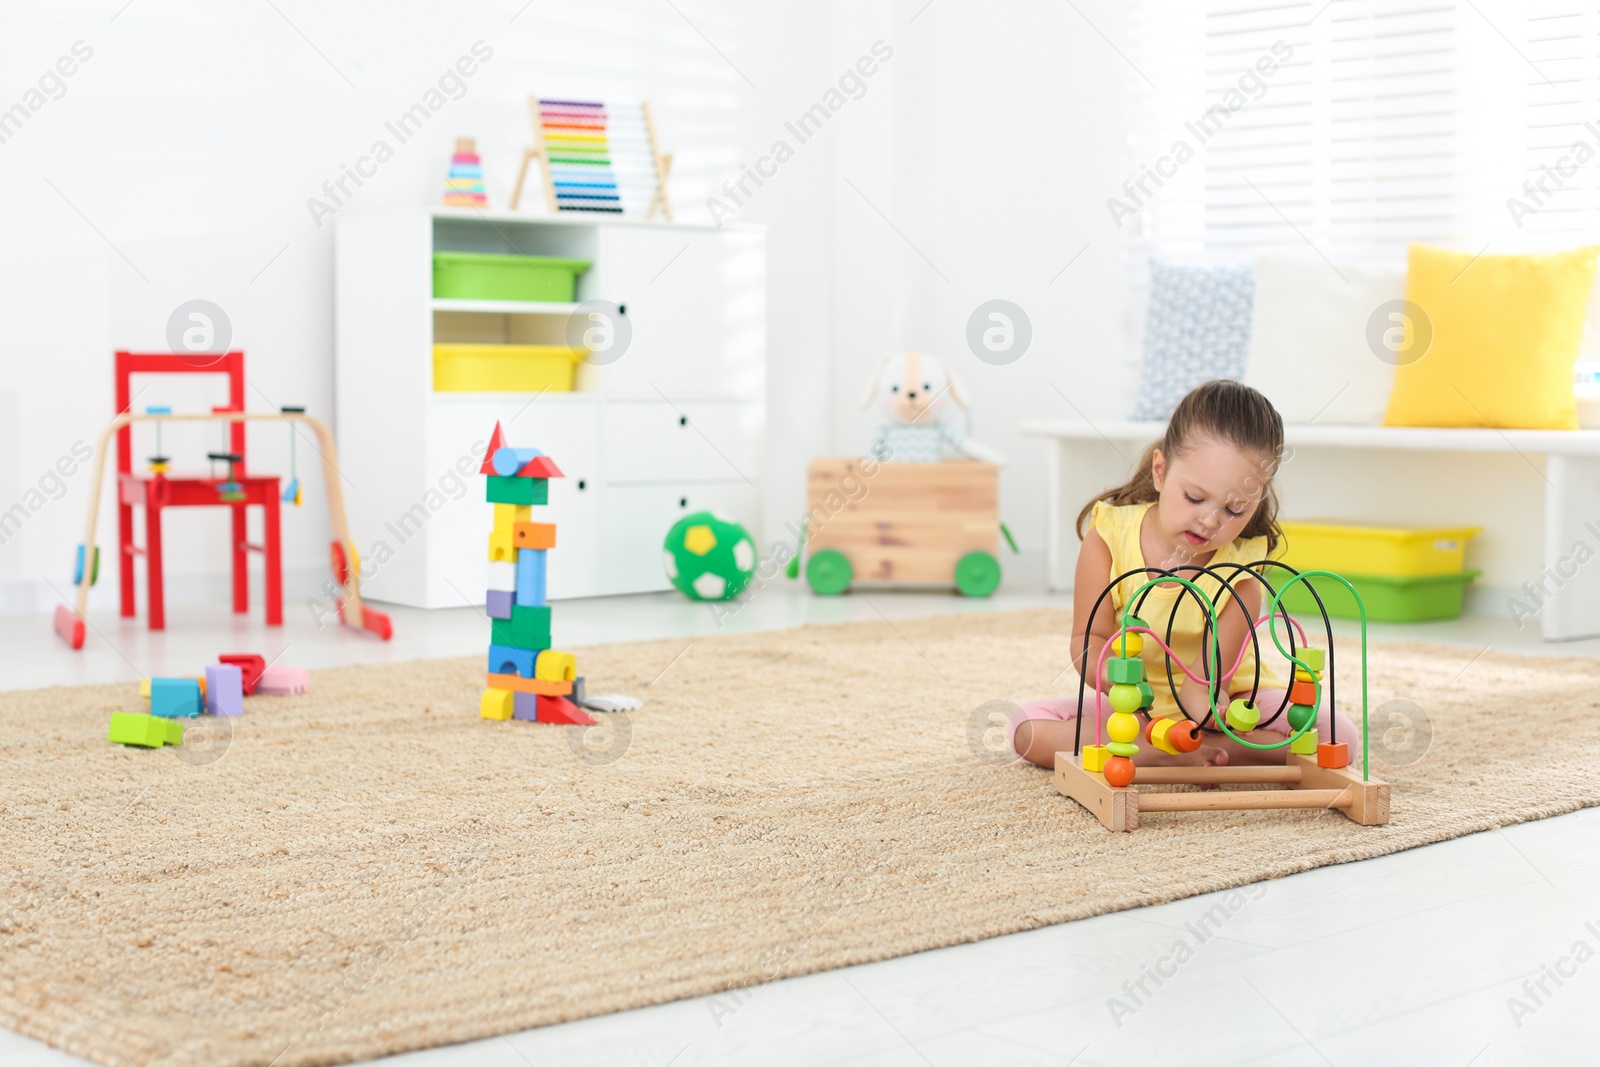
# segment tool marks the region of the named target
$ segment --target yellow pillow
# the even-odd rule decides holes
[[[1572,385],[1599,249],[1594,246],[1546,255],[1481,255],[1475,259],[1471,254],[1413,244],[1410,249],[1406,289],[1408,307],[1402,353],[1412,344],[1428,344],[1421,358],[1397,367],[1384,424],[1406,426],[1577,429],[1578,421]]]

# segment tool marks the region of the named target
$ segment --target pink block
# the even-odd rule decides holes
[[[214,715],[234,716],[243,714],[243,672],[237,665],[211,665],[205,668],[206,686],[205,698],[207,711]]]
[[[256,686],[256,693],[281,694],[295,694],[307,692],[309,687],[309,670],[304,668],[286,667],[268,667],[262,674]]]

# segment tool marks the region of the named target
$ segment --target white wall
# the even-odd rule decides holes
[[[332,418],[332,223],[314,218],[306,203],[385,135],[384,123],[417,102],[478,40],[494,51],[473,77],[340,208],[355,212],[438,200],[453,138],[473,134],[485,158],[491,204],[505,206],[529,129],[525,100],[530,90],[652,100],[665,148],[675,152],[673,192],[683,217],[704,221],[708,191],[745,153],[762,124],[811,91],[827,58],[828,15],[798,2],[750,11],[733,2],[619,0],[588,6],[507,0],[438,4],[213,4],[190,0],[55,4],[40,0],[0,11],[0,112],[20,101],[75,43],[89,57],[0,146],[0,202],[7,204],[0,264],[0,512],[25,501],[26,522],[0,546],[0,611],[45,612],[68,587],[73,545],[81,540],[91,478],[82,468],[59,484],[47,471],[79,441],[91,442],[112,412],[112,350],[164,350],[168,317],[184,301],[202,297],[222,306],[231,322],[234,346],[246,350],[252,410],[293,402]],[[773,458],[776,469],[799,467],[825,434],[824,386],[827,225],[818,221],[809,171],[826,165],[825,149],[795,163],[789,185],[760,206],[774,226],[772,326],[774,422],[787,446]],[[168,596],[175,602],[226,595],[226,513],[200,509],[168,516]],[[319,477],[301,445],[306,507],[285,515],[285,563],[291,590],[308,589],[324,575],[328,528]],[[135,400],[192,410],[224,400],[221,384],[159,382]],[[263,471],[287,471],[287,430],[274,426],[250,430],[252,464]],[[215,437],[168,427],[163,449],[192,467]],[[105,550],[96,608],[115,604],[115,552]],[[97,539],[114,547],[115,525],[108,485]],[[155,450],[148,437],[134,447],[139,459]]]

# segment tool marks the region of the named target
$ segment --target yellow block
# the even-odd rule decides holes
[[[532,510],[526,505],[494,504],[494,526],[488,542],[488,561],[493,562],[515,562],[517,550],[515,542],[515,531],[517,524],[526,522]]]
[[[142,678],[139,684],[140,697],[148,701],[150,697],[151,682],[149,678]]]
[[[547,649],[539,652],[535,664],[535,678],[544,681],[572,681],[575,677],[575,657],[569,653]]]
[[[1300,737],[1291,740],[1289,748],[1292,753],[1313,756],[1317,755],[1318,733],[1316,729],[1310,729]]]
[[[508,720],[512,718],[514,706],[514,694],[512,690],[492,689],[483,691],[480,704],[480,713],[482,718],[496,720]]]
[[[1084,770],[1097,773],[1102,772],[1111,753],[1103,746],[1087,745],[1082,748],[1082,766]]]

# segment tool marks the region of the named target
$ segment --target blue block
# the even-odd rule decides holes
[[[489,618],[508,620],[512,617],[512,607],[514,600],[514,592],[507,590],[492,590],[486,590],[486,613]]]
[[[188,717],[198,717],[201,713],[202,702],[199,681],[193,678],[158,678],[151,679],[150,694],[150,714],[165,718]]]
[[[538,449],[502,447],[495,452],[491,459],[491,463],[497,475],[504,477],[513,477],[525,465],[534,458],[542,454]]]
[[[488,672],[498,674],[514,674],[523,678],[534,678],[536,652],[502,645],[490,645],[488,655]]]
[[[546,549],[519,549],[517,555],[517,566],[515,604],[521,606],[541,607],[546,605]]]

